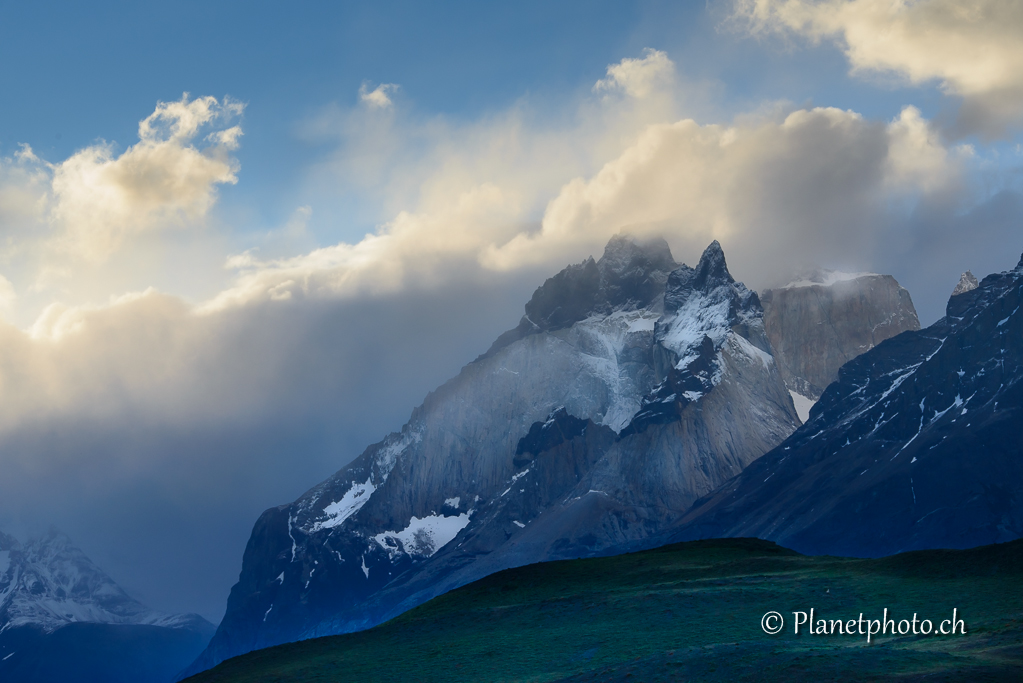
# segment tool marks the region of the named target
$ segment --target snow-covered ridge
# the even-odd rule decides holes
[[[384,483],[395,465],[399,456],[407,450],[412,444],[422,442],[422,431],[414,428],[406,428],[398,435],[393,435],[387,439],[387,443],[379,449],[374,459],[374,464],[380,476],[380,484]]]
[[[663,335],[660,340],[662,345],[675,353],[679,357],[675,367],[681,371],[700,356],[700,349],[705,337],[710,339],[715,349],[720,349],[731,330],[729,319],[730,300],[725,296],[713,296],[695,295],[690,297],[674,316],[663,321]],[[720,294],[716,290],[713,294]]]
[[[814,286],[830,286],[840,282],[848,281],[866,277],[875,277],[880,275],[872,272],[844,272],[825,269],[813,273],[791,282],[779,289],[787,289]]]
[[[695,270],[683,266],[670,276],[665,301],[665,314],[657,324],[657,339],[662,346],[675,353],[678,359],[675,364],[676,370],[684,370],[705,353],[704,340],[709,339],[715,352],[720,351],[733,332],[736,325],[762,329],[762,311],[756,300],[756,295],[741,283],[735,282],[729,273],[719,244],[715,241],[707,248]],[[774,360],[766,353],[758,353],[760,349],[746,350],[746,346],[753,348],[751,343],[740,347],[745,354],[759,358],[766,364]]]

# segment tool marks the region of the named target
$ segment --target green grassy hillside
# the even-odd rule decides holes
[[[770,543],[746,539],[689,542],[624,556],[545,563],[504,571],[440,597],[368,631],[289,644],[235,658],[188,680],[192,683],[327,681],[519,682],[565,681],[958,680],[1023,680],[1023,540],[965,551],[922,551],[874,560],[803,556]],[[824,635],[793,632],[793,612],[814,608],[814,619],[880,619],[886,607],[895,620],[930,619],[936,628],[956,610],[968,633],[944,636],[875,636],[869,646],[865,635]],[[785,616],[784,630],[769,636],[761,627],[761,617],[771,609]]]

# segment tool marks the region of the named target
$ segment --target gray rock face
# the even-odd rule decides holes
[[[542,285],[527,305],[523,321],[453,379],[428,396],[401,431],[368,448],[357,460],[292,504],[266,511],[255,525],[225,617],[209,648],[189,671],[202,670],[230,656],[281,642],[366,628],[449,589],[504,568],[547,559],[594,555],[626,542],[644,539],[667,527],[692,504],[782,440],[799,425],[794,407],[771,353],[758,296],[730,277],[719,244],[713,242],[694,269],[676,264],[663,240],[642,244],[615,237],[601,259],[569,267]]]
[[[960,279],[953,291],[951,296],[956,296],[976,289],[979,285],[977,278],[973,275],[971,271],[968,270],[962,274]]]
[[[13,537],[0,533],[0,680],[11,683],[57,680],[167,681],[201,651],[214,632],[214,626],[198,615],[172,615],[153,611],[129,596],[62,533],[53,531],[22,545]],[[114,652],[119,647],[127,647],[137,666],[125,669],[124,663],[90,653]]]
[[[755,536],[810,554],[877,556],[924,548],[964,548],[1023,537],[1023,346],[1023,259],[1014,270],[987,276],[975,289],[950,297],[945,317],[926,329],[897,335],[845,365],[811,412],[809,422],[713,494],[698,502],[680,523],[679,531],[662,541]]]
[[[919,321],[909,293],[891,276],[872,274],[846,274],[829,271],[819,271],[783,288],[766,290],[761,295],[764,311],[764,325],[781,373],[789,389],[812,402],[818,400],[825,388],[836,379],[841,366],[885,340],[905,331],[920,329]]]

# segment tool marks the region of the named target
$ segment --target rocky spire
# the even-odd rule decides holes
[[[952,297],[975,289],[980,285],[977,279],[971,271],[968,270],[962,274],[958,283],[952,293]]]

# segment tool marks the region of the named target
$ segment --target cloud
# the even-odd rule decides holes
[[[515,322],[534,283],[513,277],[462,280],[431,290],[407,291],[364,299],[291,300],[282,305],[255,305],[199,316],[182,300],[149,289],[94,307],[52,307],[29,334],[0,321],[0,515],[0,528],[8,532],[59,525],[119,581],[157,609],[199,611],[213,620],[219,619],[253,522],[265,508],[291,500],[407,420],[413,407]]]
[[[54,242],[62,249],[94,261],[104,261],[129,235],[200,222],[215,202],[217,185],[236,183],[238,164],[229,154],[238,147],[241,130],[237,125],[213,131],[197,142],[201,130],[217,122],[226,121],[241,114],[243,106],[229,99],[221,103],[211,96],[189,101],[187,93],[178,102],[158,103],[155,112],[139,123],[139,142],[117,155],[112,145],[104,143],[87,147],[52,167],[52,206],[48,217],[59,228]]]
[[[631,97],[642,99],[663,88],[674,76],[676,68],[665,52],[646,47],[643,58],[624,58],[618,63],[607,66],[607,77],[596,82],[592,91],[599,93],[608,93],[623,92]]]
[[[483,255],[484,263],[496,269],[509,269],[553,253],[564,257],[581,249],[595,249],[618,230],[663,234],[686,254],[715,239],[721,240],[741,275],[759,285],[774,273],[802,260],[870,261],[875,239],[871,225],[880,225],[885,206],[904,192],[920,193],[951,185],[959,175],[956,161],[950,158],[916,110],[908,109],[889,126],[870,121],[853,112],[829,108],[797,109],[780,119],[750,120],[729,126],[696,124],[693,120],[650,126],[624,154],[606,164],[593,178],[572,180],[547,207],[540,231],[520,234],[507,243],[490,247]]]
[[[235,283],[199,308],[206,313],[260,301],[376,295],[443,283],[452,274],[476,270],[498,272],[532,269],[550,270],[600,251],[610,236],[624,229],[639,234],[663,234],[684,254],[699,250],[713,239],[720,239],[744,275],[759,285],[788,267],[823,258],[835,265],[869,265],[893,204],[912,202],[924,195],[955,190],[962,183],[964,153],[945,148],[930,123],[911,107],[890,123],[871,121],[854,112],[829,108],[799,109],[779,114],[744,117],[729,125],[701,125],[690,119],[637,126],[624,147],[598,169],[554,186],[531,186],[521,180],[556,155],[530,142],[530,131],[519,128],[509,134],[518,145],[535,152],[517,172],[493,176],[466,172],[461,163],[437,164],[421,190],[419,208],[402,211],[360,241],[321,248],[303,255],[277,260],[231,259],[239,274]],[[533,219],[530,212],[541,189],[549,193]]]
[[[384,83],[379,85],[371,91],[367,83],[364,82],[360,87],[359,92],[360,101],[371,108],[382,109],[393,107],[393,102],[388,93],[397,91],[399,87],[397,84],[389,83]]]
[[[0,275],[0,309],[7,309],[11,307],[17,299],[17,295],[13,285],[8,279]]]
[[[854,73],[874,72],[894,74],[916,85],[938,80],[944,92],[964,98],[960,116],[960,132],[999,135],[1008,127],[1018,128],[1023,122],[1023,40],[1023,5],[1015,0],[920,0],[901,2],[886,0],[736,0],[734,18],[753,34],[781,32],[805,36],[813,41],[835,40],[842,46]]]

